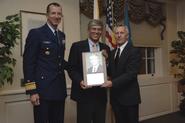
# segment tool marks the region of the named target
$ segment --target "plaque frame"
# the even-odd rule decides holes
[[[107,79],[107,75],[106,62],[105,58],[102,53],[102,51],[98,51],[100,52],[84,52],[82,53],[83,67],[84,84],[87,86],[99,86],[103,84]],[[96,69],[95,70],[93,66],[95,66]]]

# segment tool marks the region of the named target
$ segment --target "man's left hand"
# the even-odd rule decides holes
[[[102,87],[108,88],[112,87],[112,81],[108,81],[110,80],[107,81],[100,86]]]

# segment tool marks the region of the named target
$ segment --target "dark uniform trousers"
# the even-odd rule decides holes
[[[34,106],[34,122],[37,123],[63,123],[64,119],[64,115],[65,101],[53,101],[43,100],[41,98],[40,102],[40,105],[38,106]]]

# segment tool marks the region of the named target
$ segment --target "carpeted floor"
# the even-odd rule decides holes
[[[173,113],[162,116],[150,119],[145,120],[140,122],[141,123],[185,123],[185,115],[183,115],[179,112],[174,112],[176,113]]]

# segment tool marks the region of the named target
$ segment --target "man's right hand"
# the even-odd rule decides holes
[[[40,99],[39,94],[34,94],[30,96],[30,100],[33,105],[36,106],[40,105],[40,101],[39,97]]]
[[[84,89],[92,88],[92,86],[89,86],[85,85],[84,81],[82,80],[80,83],[81,88]]]

